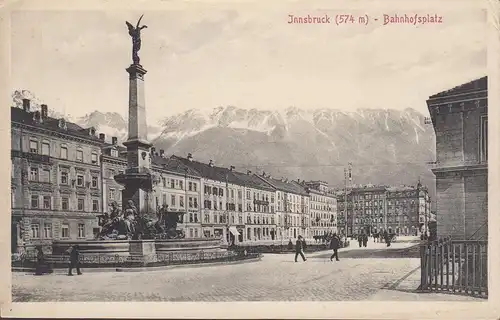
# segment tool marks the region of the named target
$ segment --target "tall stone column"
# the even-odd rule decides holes
[[[115,180],[126,187],[122,192],[123,208],[127,208],[127,201],[132,200],[140,213],[149,213],[156,212],[151,194],[152,188],[152,178],[150,170],[151,164],[151,160],[150,149],[152,145],[147,139],[147,130],[144,83],[144,76],[147,72],[140,64],[133,64],[125,70],[129,73],[129,127],[128,140],[123,143],[127,150],[127,168],[124,174],[115,176]]]

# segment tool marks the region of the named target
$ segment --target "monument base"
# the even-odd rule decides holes
[[[67,251],[71,246],[78,245],[80,249],[80,262],[82,268],[117,267],[136,267],[159,266],[177,264],[187,264],[208,262],[234,258],[237,254],[222,248],[221,239],[179,239],[157,240],[106,240],[98,241],[94,240],[90,241],[83,240],[79,241],[54,241],[52,245],[52,255],[48,256],[47,260],[52,264],[54,268],[67,266],[69,259]]]

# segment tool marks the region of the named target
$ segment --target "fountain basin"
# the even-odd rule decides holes
[[[78,245],[80,249],[80,262],[82,266],[87,268],[111,266],[112,267],[133,267],[156,266],[175,264],[185,264],[207,262],[230,258],[237,254],[224,248],[221,240],[217,238],[213,239],[191,239],[125,240],[66,240],[54,241],[52,245],[52,254],[46,258],[54,267],[60,267],[66,265],[69,261],[69,255],[67,251],[72,245]]]

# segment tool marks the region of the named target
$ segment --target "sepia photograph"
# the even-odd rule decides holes
[[[492,77],[488,60],[492,13],[486,2],[462,0],[451,6],[448,1],[394,3],[388,0],[377,6],[361,1],[203,2],[166,1],[154,7],[133,5],[72,8],[68,5],[30,8],[27,4],[14,5],[8,11],[10,76],[7,87],[11,119],[2,130],[10,133],[10,163],[4,164],[5,176],[11,174],[10,199],[5,191],[11,229],[5,231],[5,242],[10,244],[10,302],[21,310],[24,303],[99,302],[193,302],[392,302],[459,303],[464,310],[491,302],[491,257],[488,248],[492,222],[488,223],[489,194],[488,155],[488,136],[488,91]],[[262,310],[252,310],[258,318],[270,316]]]

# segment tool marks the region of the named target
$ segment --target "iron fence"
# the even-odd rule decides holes
[[[148,256],[131,256],[96,254],[88,254],[82,253],[79,257],[80,267],[85,268],[123,268],[146,267],[210,263],[225,263],[260,258],[261,253],[238,253],[227,251],[214,252],[210,251],[200,251],[198,252],[181,252],[159,253]],[[32,254],[25,254],[21,255],[13,255],[12,260],[12,267],[27,270],[36,269],[40,263],[37,259],[37,256]],[[42,263],[45,265],[47,270],[67,267],[69,263],[69,255],[46,255]]]
[[[424,291],[433,291],[459,293],[488,298],[488,277],[487,240],[453,240],[448,238],[430,242],[421,245],[420,249],[421,267],[421,278],[419,290]]]

